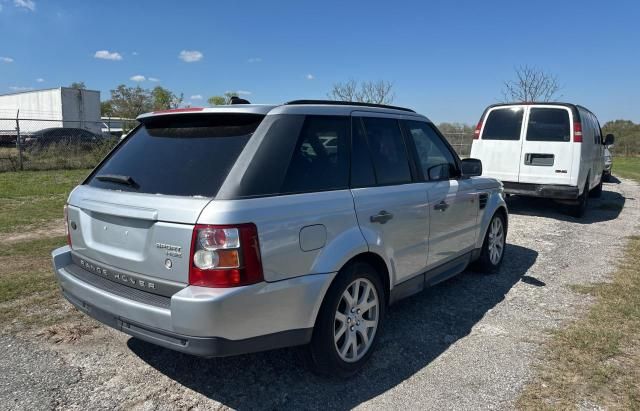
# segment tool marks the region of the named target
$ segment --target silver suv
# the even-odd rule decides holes
[[[481,177],[482,167],[478,160],[461,160],[428,118],[400,107],[306,100],[274,106],[244,104],[163,111],[139,116],[140,123],[70,195],[65,209],[69,245],[53,251],[54,268],[64,296],[79,309],[95,319],[135,337],[174,350],[205,357],[225,356],[304,344],[305,359],[320,373],[348,376],[365,364],[379,338],[388,305],[459,273],[474,261],[484,272],[495,270],[503,259],[507,226],[507,211],[499,181]]]

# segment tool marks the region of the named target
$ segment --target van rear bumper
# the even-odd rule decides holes
[[[527,183],[519,183],[503,181],[504,191],[505,193],[510,194],[535,197],[539,197],[560,200],[576,200],[579,196],[579,188],[574,186],[560,185],[535,184]]]
[[[250,286],[222,289],[188,286],[167,299],[167,304],[157,303],[152,299],[141,301],[99,287],[78,277],[78,267],[72,263],[70,247],[63,247],[52,251],[54,271],[65,298],[82,312],[105,324],[142,340],[177,351],[204,357],[221,357],[304,344],[310,341],[316,316],[325,293],[335,274],[310,275],[271,283],[261,283]]]

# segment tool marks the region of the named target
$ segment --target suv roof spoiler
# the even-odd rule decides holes
[[[415,111],[411,109],[403,107],[388,105],[370,103],[356,102],[345,101],[323,100],[295,100],[284,103],[286,105],[329,105],[352,106],[356,106],[369,107],[391,109],[398,110],[415,113]]]

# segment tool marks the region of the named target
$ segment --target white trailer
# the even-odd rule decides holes
[[[95,90],[78,89],[65,87],[28,91],[10,94],[0,95],[0,118],[4,124],[10,119],[19,119],[21,133],[29,134],[46,128],[61,127],[83,128],[100,135],[102,126],[100,112],[100,92]]]

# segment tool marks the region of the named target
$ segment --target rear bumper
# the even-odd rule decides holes
[[[547,198],[561,200],[576,200],[579,196],[579,188],[572,186],[537,184],[509,182],[503,181],[504,188],[504,192],[508,194]]]
[[[315,319],[325,293],[335,274],[310,275],[272,283],[263,283],[242,287],[221,289],[187,286],[164,303],[149,299],[141,300],[105,290],[76,276],[78,267],[72,264],[70,248],[63,247],[52,252],[54,270],[65,298],[84,313],[109,326],[143,340],[165,347],[190,354],[207,357],[227,356],[304,344],[310,341]]]

